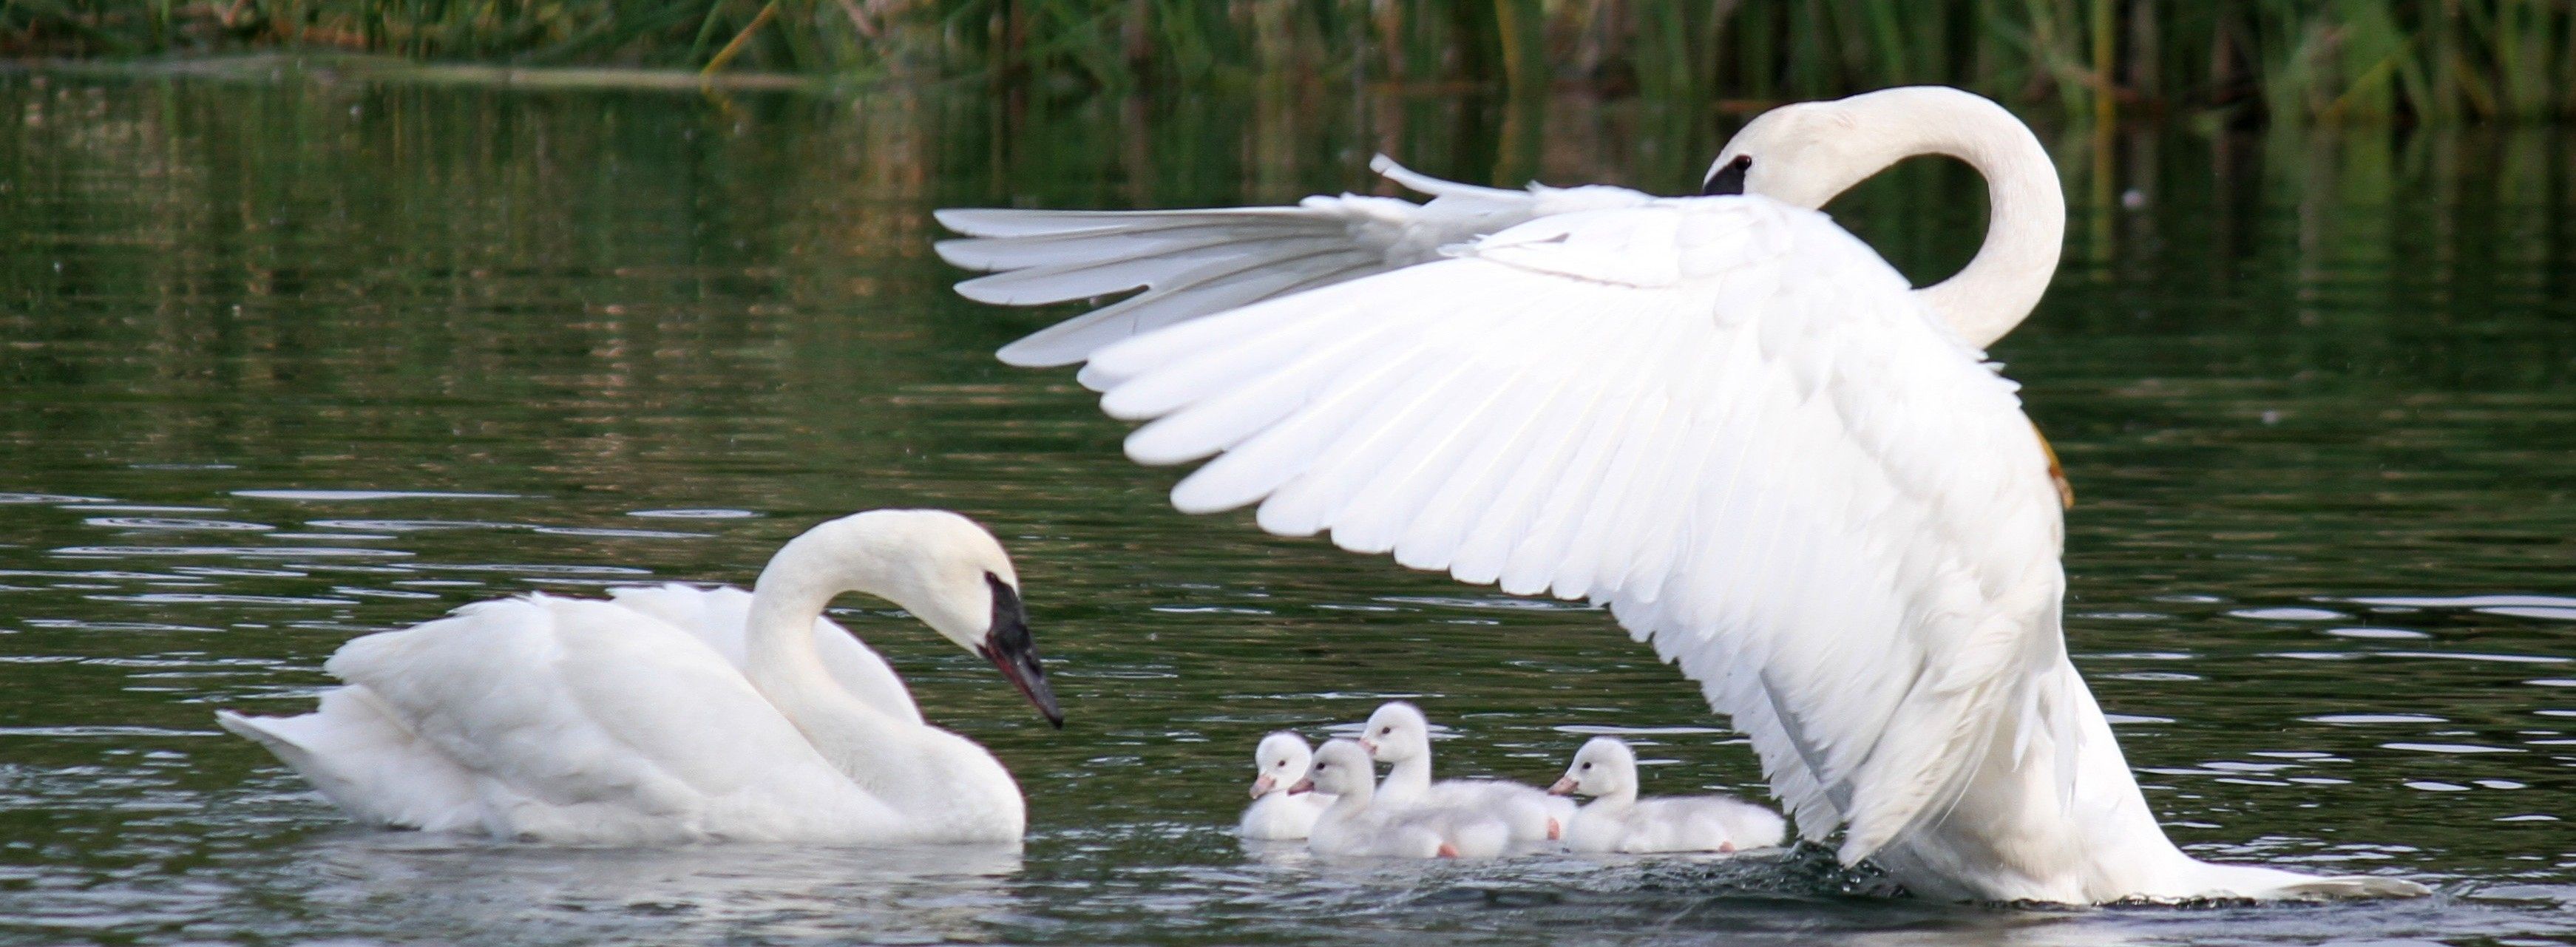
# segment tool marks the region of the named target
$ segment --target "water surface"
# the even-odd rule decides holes
[[[1448,726],[1443,770],[1545,781],[1589,732],[1625,732],[1645,747],[1650,791],[1760,790],[1754,761],[1686,683],[1588,607],[1502,596],[1163,505],[1173,472],[1134,468],[1069,372],[1004,369],[988,353],[1049,316],[976,307],[950,295],[926,210],[945,205],[1150,206],[1244,203],[1363,188],[1372,150],[1466,180],[1603,180],[1688,192],[1724,128],[1617,104],[1572,99],[1519,115],[1451,98],[993,104],[977,93],[861,101],[520,92],[321,83],[75,82],[0,74],[0,710],[0,938],[26,942],[479,942],[1754,943],[2509,942],[2576,931],[2568,791],[2576,786],[2576,477],[2576,203],[2569,137],[2551,131],[2052,137],[2075,200],[2067,266],[2033,322],[1998,347],[2081,494],[2070,518],[2068,636],[2171,833],[2206,857],[2409,875],[2440,887],[2431,900],[2357,905],[2037,912],[1915,903],[1813,851],[1726,860],[1530,858],[1466,865],[1329,865],[1232,839],[1252,742],[1278,726],[1316,734],[1402,695]],[[354,830],[263,752],[212,727],[215,707],[284,714],[308,707],[338,643],[490,596],[651,580],[747,582],[774,546],[821,517],[881,505],[946,505],[985,520],[1013,548],[1070,723],[1054,733],[984,667],[875,602],[847,601],[841,617],[891,656],[932,717],[991,746],[1028,790],[1033,830],[1024,851],[901,851],[789,846],[563,849]],[[1963,262],[1982,223],[1976,181],[1956,166],[1908,164],[1834,208],[1909,273],[1932,278]]]

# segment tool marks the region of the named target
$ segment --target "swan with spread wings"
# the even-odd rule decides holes
[[[1377,170],[1432,200],[1320,195],[1292,207],[1123,212],[942,210],[940,222],[967,237],[938,245],[950,263],[993,272],[957,287],[979,302],[1026,306],[1142,291],[1001,349],[1018,366],[1074,365],[1113,417],[1145,422],[1125,447],[1142,464],[1203,463],[1172,491],[1187,513],[1257,506],[1257,524],[1500,588],[1605,603],[1622,626],[1682,669],[1752,742],[1773,788],[1809,841],[1839,840],[1844,862],[1874,861],[1915,893],[1944,898],[2069,902],[2420,894],[2410,881],[2205,863],[2182,853],[2161,831],[2061,636],[2063,483],[2015,392],[1981,352],[2031,313],[2057,265],[2065,212],[2054,164],[2026,126],[1994,102],[1957,90],[1920,86],[1784,107],[1757,117],[1720,152],[1700,197],[1664,198],[1616,187],[1493,189],[1427,179],[1379,158]],[[1962,158],[1988,181],[1992,223],[1975,259],[1953,278],[1919,290],[1815,207],[1900,159],[1930,153]]]

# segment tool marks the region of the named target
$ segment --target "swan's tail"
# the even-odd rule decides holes
[[[317,712],[293,717],[252,717],[226,710],[217,710],[216,721],[226,730],[263,745],[354,818],[376,826],[433,830],[474,830],[482,823],[473,776],[384,712],[363,688],[352,686],[325,692]]]
[[[246,716],[233,711],[218,709],[215,716],[219,725],[229,732],[261,744],[290,765],[301,772],[311,760],[310,755],[280,728],[272,728],[272,724],[290,723],[294,718],[258,718]]]

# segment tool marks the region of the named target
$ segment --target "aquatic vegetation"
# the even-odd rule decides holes
[[[138,56],[268,49],[362,51],[422,60],[769,71],[870,82],[977,81],[1045,94],[1388,83],[1495,87],[1523,96],[1568,83],[1690,107],[1828,97],[1892,84],[1943,83],[2097,119],[2176,111],[2330,121],[2564,116],[2576,110],[2576,5],[2515,0],[2362,0],[2325,4],[2295,0],[2094,0],[2053,4],[2023,0],[1795,0],[1773,3],[1582,0],[1495,0],[1486,4],[1409,0],[853,0],[243,0],[185,3],[168,0],[6,0],[0,3],[0,53],[53,57]]]

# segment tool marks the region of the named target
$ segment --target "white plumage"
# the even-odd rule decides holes
[[[1381,802],[1375,798],[1374,767],[1365,749],[1350,740],[1329,740],[1315,754],[1310,776],[1291,790],[1296,793],[1321,792],[1335,794],[1335,800],[1317,819],[1308,838],[1310,850],[1320,855],[1423,858],[1438,857],[1488,857],[1505,853],[1512,839],[1508,825],[1490,813],[1469,807],[1423,803]]]
[[[1290,791],[1306,777],[1313,757],[1305,739],[1292,732],[1280,731],[1266,735],[1256,748],[1256,778],[1249,790],[1253,801],[1238,821],[1239,836],[1256,841],[1306,840],[1319,816],[1336,798],[1330,793]]]
[[[2052,901],[2414,893],[2421,887],[2384,877],[2328,879],[2194,861],[2165,840],[2061,641],[2060,499],[2045,447],[1980,349],[2027,316],[2055,269],[2064,216],[2053,165],[2024,125],[1993,103],[1953,89],[1913,88],[1786,107],[1757,118],[1718,156],[1711,187],[1747,195],[1665,199],[1611,187],[1501,191],[1389,174],[1437,198],[1424,206],[1366,197],[1315,198],[1296,208],[1151,212],[943,211],[941,221],[973,238],[940,245],[948,260],[1009,272],[965,284],[976,298],[1027,304],[1137,288],[1145,292],[1004,349],[1014,364],[1087,363],[1080,374],[1114,417],[1150,421],[1127,439],[1130,457],[1153,465],[1208,460],[1173,490],[1174,505],[1194,513],[1257,504],[1260,527],[1288,537],[1330,532],[1335,544],[1512,591],[1604,602],[1631,633],[1680,666],[1752,741],[1775,790],[1813,841],[1841,829],[1844,860],[1874,859],[1916,892],[1941,897]],[[1952,279],[1920,291],[1814,207],[1900,158],[1929,152],[1961,157],[1987,175],[1993,224],[1976,260]]]
[[[1719,795],[1640,798],[1636,758],[1625,742],[1612,737],[1595,737],[1580,749],[1564,776],[1548,792],[1557,795],[1579,794],[1595,798],[1569,819],[1563,840],[1571,851],[1594,853],[1730,852],[1781,845],[1786,839],[1786,823],[1778,813],[1740,799]]]
[[[820,525],[781,549],[753,592],[667,586],[615,590],[607,602],[537,594],[464,606],[445,619],[349,641],[325,665],[345,685],[324,693],[318,712],[286,719],[217,714],[223,727],[267,746],[356,819],[381,826],[558,842],[637,844],[703,840],[910,842],[1017,842],[1025,822],[1021,794],[999,762],[970,740],[924,724],[906,689],[879,657],[820,613],[842,591],[866,591],[893,600],[959,644],[992,657],[1051,718],[1056,712],[1028,640],[1009,561],[989,535],[962,516],[938,511],[874,511]]]
[[[1452,807],[1486,813],[1504,822],[1516,843],[1558,840],[1576,808],[1570,801],[1548,795],[1533,786],[1493,779],[1433,780],[1429,723],[1421,711],[1409,702],[1395,701],[1380,705],[1366,722],[1359,743],[1378,762],[1390,763],[1389,771],[1377,788],[1377,797],[1383,805]]]

